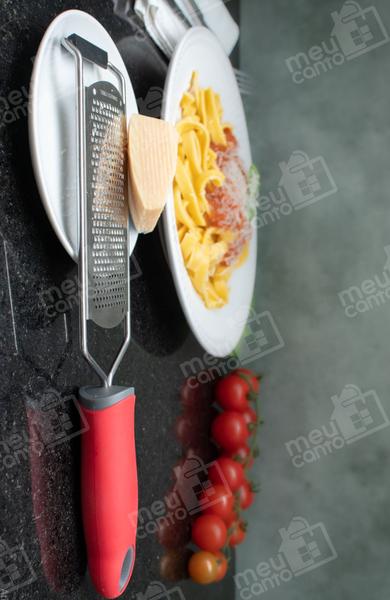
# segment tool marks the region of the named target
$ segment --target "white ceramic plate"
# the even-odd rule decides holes
[[[164,231],[170,264],[179,299],[189,324],[195,336],[207,352],[217,357],[221,357],[231,353],[237,345],[243,332],[249,312],[253,294],[256,268],[257,234],[254,227],[248,260],[239,268],[235,270],[230,280],[230,299],[227,305],[219,309],[207,309],[197,294],[187,273],[182,256],[178,238],[174,209],[173,196],[171,191],[164,214]],[[183,94],[188,88],[193,71],[198,71],[200,86],[205,87],[210,86],[221,95],[224,112],[224,120],[233,124],[235,134],[238,140],[240,157],[248,170],[252,162],[248,134],[242,101],[231,64],[216,37],[207,28],[197,27],[189,30],[177,47],[170,64],[165,87],[162,117],[173,124],[180,120],[180,101]]]
[[[75,62],[73,56],[60,44],[63,38],[75,33],[108,52],[109,60],[123,73],[126,83],[127,107],[127,120],[138,111],[135,97],[126,68],[113,40],[99,22],[87,13],[71,9],[59,15],[50,25],[43,38],[35,58],[30,93],[29,124],[30,144],[35,174],[42,200],[49,219],[65,249],[76,262],[78,255],[78,203],[77,180],[78,174],[76,124],[76,93]],[[84,61],[84,74],[86,86],[97,80],[108,80],[120,89],[119,81],[111,72]],[[137,234],[130,220],[130,255],[135,245]]]

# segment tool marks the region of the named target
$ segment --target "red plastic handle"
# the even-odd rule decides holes
[[[96,589],[104,598],[116,598],[125,590],[132,574],[135,556],[138,504],[138,494],[134,428],[134,418],[135,396],[131,393],[111,406],[98,410],[90,409],[80,404],[80,408],[90,428],[82,435],[82,506],[84,529],[87,547],[89,573]]]

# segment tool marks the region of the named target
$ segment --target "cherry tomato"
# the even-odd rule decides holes
[[[253,504],[254,498],[254,494],[249,483],[245,480],[237,491],[237,495],[239,499],[240,507],[245,510],[249,508]]]
[[[213,494],[208,494],[204,493],[201,497],[201,501],[204,500],[205,507],[202,514],[215,515],[220,517],[225,523],[229,524],[233,519],[234,496],[232,494],[229,489],[222,485],[213,485]]]
[[[190,559],[188,565],[188,571],[191,578],[194,582],[205,585],[214,582],[218,574],[218,560],[216,556],[210,552],[200,551],[193,554]]]
[[[201,413],[195,416],[188,414],[182,414],[176,419],[175,428],[176,437],[184,448],[188,448],[199,443],[200,440],[207,437],[207,428],[209,425],[204,426]]]
[[[157,537],[160,544],[168,549],[174,549],[180,546],[185,546],[191,539],[191,527],[190,518],[181,520],[176,517],[175,512],[171,511],[158,521]]]
[[[248,445],[243,445],[232,452],[227,454],[230,458],[239,463],[245,468],[251,468],[254,462],[254,458]]]
[[[216,577],[214,581],[217,582],[221,581],[225,576],[227,572],[228,568],[228,562],[226,557],[222,552],[218,552],[217,554],[216,552],[217,564],[217,573]]]
[[[257,413],[253,408],[249,406],[242,414],[243,417],[248,426],[250,426],[249,429],[250,433],[252,431],[252,427],[256,424],[258,420]]]
[[[233,451],[246,443],[249,433],[247,425],[241,413],[233,411],[226,411],[218,415],[212,423],[212,435],[217,444],[227,451]]]
[[[245,478],[242,466],[237,462],[226,456],[220,456],[209,469],[208,474],[211,481],[216,484],[220,484],[224,486],[228,486],[232,492],[235,492],[241,485]]]
[[[242,543],[246,537],[246,533],[242,522],[238,522],[234,523],[231,529],[231,533],[229,537],[229,545],[232,546],[236,546]]]
[[[184,547],[175,547],[177,548],[166,551],[160,559],[160,573],[162,578],[168,581],[176,582],[185,579],[187,576],[188,562],[193,553],[191,550]]]
[[[217,552],[223,547],[226,542],[227,536],[227,527],[223,520],[218,516],[210,514],[204,514],[197,518],[192,525],[192,541],[203,550],[211,552]]]
[[[225,522],[229,529],[229,526],[230,528],[232,524],[238,520],[239,516],[233,509],[230,516]]]
[[[209,387],[203,384],[194,384],[191,377],[183,382],[180,392],[180,399],[185,412],[191,414],[208,411],[213,402]]]
[[[234,371],[234,373],[240,376],[241,375],[245,381],[247,381],[250,392],[258,393],[260,385],[260,378],[256,374],[249,370],[244,368],[239,368]]]
[[[218,381],[216,387],[216,399],[218,403],[223,409],[241,412],[247,409],[249,405],[247,396],[249,392],[249,384],[241,377],[235,374],[230,374]]]

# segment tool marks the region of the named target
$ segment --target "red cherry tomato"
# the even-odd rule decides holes
[[[230,516],[225,522],[228,527],[228,528],[232,526],[232,524],[238,520],[239,516],[236,512],[232,511]]]
[[[243,445],[232,452],[227,454],[230,458],[239,463],[245,468],[251,468],[254,462],[254,458],[248,445]]]
[[[201,439],[207,437],[207,431],[205,428],[200,414],[196,415],[196,417],[186,414],[182,414],[176,419],[175,428],[176,436],[178,440],[185,449],[198,444]]]
[[[218,559],[215,554],[208,552],[201,551],[193,554],[190,559],[188,565],[188,571],[191,578],[194,582],[205,585],[214,582],[218,574]]]
[[[251,407],[249,406],[242,414],[243,417],[249,427],[249,431],[252,431],[251,427],[252,427],[257,423],[258,419],[256,411]]]
[[[185,546],[191,539],[191,524],[189,519],[179,520],[173,511],[169,511],[163,518],[158,520],[157,538],[161,545],[168,549],[174,549],[181,546]]]
[[[241,377],[235,374],[230,374],[216,382],[216,399],[219,405],[225,410],[231,410],[239,412],[242,412],[247,409],[249,405],[247,396],[249,392],[249,384]]]
[[[231,533],[229,537],[229,545],[232,546],[236,546],[242,543],[246,537],[246,533],[244,528],[242,522],[237,522],[235,523],[234,523],[231,529]]]
[[[180,399],[185,412],[191,414],[208,411],[213,402],[211,391],[205,385],[193,382],[191,377],[183,382],[180,392]]]
[[[227,527],[223,520],[218,516],[209,514],[205,514],[197,518],[192,525],[192,541],[203,550],[210,552],[217,552],[225,545],[227,537]]]
[[[217,573],[216,577],[214,581],[217,582],[221,581],[225,576],[227,572],[228,568],[228,562],[226,556],[221,552],[219,552],[215,554],[217,561]]]
[[[230,490],[222,485],[214,485],[213,488],[209,489],[209,494],[204,493],[201,497],[201,503],[204,504],[203,514],[215,515],[221,518],[225,523],[229,524],[233,518],[234,497]]]
[[[233,451],[245,444],[249,436],[249,433],[247,425],[243,417],[240,413],[232,411],[226,411],[218,415],[212,423],[212,435],[217,444],[227,451]]]
[[[229,488],[233,493],[237,490],[245,479],[243,468],[239,463],[226,456],[220,456],[210,467],[208,472],[209,478],[212,482]]]
[[[249,370],[244,368],[239,368],[234,371],[234,373],[240,376],[240,374],[247,383],[248,383],[249,391],[257,394],[259,390],[260,386],[260,379],[256,374]]]
[[[249,508],[253,504],[254,498],[254,494],[249,483],[245,480],[237,491],[237,495],[239,499],[240,507],[245,510]]]

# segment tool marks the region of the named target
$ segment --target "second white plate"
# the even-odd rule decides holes
[[[207,309],[194,289],[183,260],[177,232],[173,195],[171,191],[164,213],[164,231],[170,265],[180,302],[189,324],[196,338],[206,351],[215,357],[222,357],[231,353],[237,345],[244,330],[249,312],[253,294],[256,269],[257,243],[257,232],[254,228],[248,258],[241,267],[235,270],[230,280],[230,295],[228,304],[219,309]],[[169,67],[164,94],[162,118],[174,124],[180,119],[180,103],[183,93],[188,89],[193,71],[199,71],[199,82],[202,87],[211,87],[220,94],[224,111],[224,120],[232,124],[239,144],[239,153],[247,170],[252,163],[248,133],[243,105],[232,66],[216,37],[207,28],[197,27],[189,30],[176,49]]]

